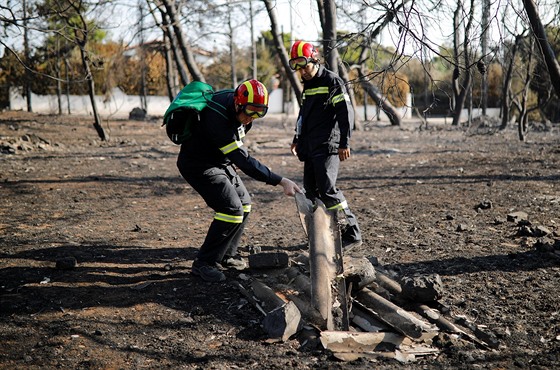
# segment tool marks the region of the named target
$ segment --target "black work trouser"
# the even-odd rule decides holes
[[[221,167],[200,168],[196,166],[192,166],[182,161],[180,155],[178,163],[179,170],[184,179],[199,193],[209,207],[215,211],[215,216],[208,230],[205,240],[200,249],[196,258],[199,263],[212,265],[217,262],[221,262],[225,255],[232,256],[236,255],[239,244],[250,210],[251,199],[248,191],[240,178],[231,166]]]
[[[327,209],[334,211],[340,210],[344,212],[348,224],[342,236],[344,240],[352,241],[361,240],[361,232],[356,217],[351,211],[341,190],[336,187],[336,183],[340,164],[340,160],[337,153],[328,155],[321,155],[306,159],[304,163],[304,175],[303,180],[307,198],[314,202],[316,199],[320,199],[325,205]]]

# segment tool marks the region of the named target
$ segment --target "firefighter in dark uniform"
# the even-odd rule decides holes
[[[281,185],[285,194],[292,196],[301,190],[294,182],[275,173],[250,155],[243,143],[243,138],[252,126],[252,121],[265,115],[268,108],[268,92],[262,83],[254,79],[243,82],[235,90],[216,92],[209,103],[214,109],[202,109],[199,123],[193,127],[192,136],[182,144],[178,158],[177,165],[182,176],[202,197],[208,206],[214,210],[215,214],[204,241],[193,263],[192,273],[207,281],[224,281],[225,276],[218,266],[241,269],[245,267],[245,263],[238,255],[239,243],[251,209],[251,198],[235,168],[239,169],[252,178],[274,186]]]
[[[292,153],[304,162],[304,176],[303,180],[306,196],[312,201],[319,198],[330,211],[343,211],[347,224],[341,228],[343,249],[347,251],[354,247],[362,244],[361,232],[355,216],[351,211],[343,194],[336,186],[340,162],[350,158],[350,147],[349,143],[354,123],[354,112],[342,79],[336,74],[319,64],[318,53],[311,43],[301,41],[297,41],[292,45],[291,52],[290,67],[294,70],[299,72],[303,82],[303,101],[296,124],[296,132],[291,147]]]

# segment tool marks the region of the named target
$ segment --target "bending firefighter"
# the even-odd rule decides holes
[[[253,119],[264,117],[268,108],[268,92],[263,84],[254,79],[243,82],[235,90],[216,92],[208,105],[218,107],[222,110],[205,108],[201,112],[200,123],[193,126],[191,137],[182,144],[178,158],[177,165],[182,176],[202,197],[208,206],[214,210],[215,214],[204,241],[193,264],[192,273],[207,281],[224,281],[225,277],[218,264],[222,267],[245,268],[245,263],[238,255],[239,243],[251,209],[251,199],[248,191],[238,175],[234,166],[254,179],[272,185],[281,185],[285,194],[291,196],[301,191],[294,182],[275,173],[256,159],[250,156],[243,144],[243,138],[252,126]]]
[[[349,143],[354,122],[354,112],[342,79],[336,74],[319,64],[318,53],[311,43],[298,41],[292,45],[291,52],[290,67],[299,73],[303,83],[303,101],[296,124],[296,132],[291,147],[292,153],[298,157],[304,164],[304,172],[303,179],[306,195],[312,202],[319,198],[330,211],[343,211],[347,223],[341,230],[343,247],[346,251],[362,244],[361,232],[355,216],[350,210],[344,195],[336,186],[340,162],[350,158],[350,148]]]

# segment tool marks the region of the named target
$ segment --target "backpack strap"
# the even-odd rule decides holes
[[[208,95],[204,95],[207,100],[208,104],[207,103],[207,108],[211,109],[222,116],[224,119],[228,119],[227,114],[227,108],[221,104],[216,102],[212,100],[212,96],[218,95],[222,95],[230,93],[233,93],[234,90],[230,89],[225,89],[227,90],[222,90],[212,93],[214,94]],[[207,97],[210,96],[210,98]]]

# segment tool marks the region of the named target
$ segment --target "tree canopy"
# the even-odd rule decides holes
[[[0,5],[0,24],[2,28],[0,68],[0,85],[18,87],[24,82],[26,88],[38,94],[54,94],[57,90],[73,94],[87,93],[89,78],[97,87],[96,94],[109,94],[116,86],[128,94],[173,95],[189,80],[205,80],[220,88],[230,88],[237,82],[255,75],[269,86],[279,78],[283,88],[299,90],[298,83],[287,66],[287,51],[295,38],[312,41],[321,52],[323,61],[347,80],[355,101],[364,102],[366,94],[360,80],[373,83],[383,100],[397,107],[413,103],[415,109],[427,115],[457,113],[461,108],[504,107],[504,102],[509,100],[510,115],[526,111],[536,117],[558,120],[558,92],[555,87],[560,41],[558,9],[553,3],[540,2],[531,9],[529,0],[498,4],[480,0],[457,0],[435,3],[428,1],[412,2],[408,1],[370,4],[349,2],[343,0],[299,3],[289,12],[301,15],[304,9],[317,13],[310,18],[319,19],[321,28],[318,40],[308,40],[298,27],[285,30],[287,14],[279,15],[276,8],[283,5],[261,0],[184,2],[169,0],[144,0],[134,3],[127,1],[30,0],[15,2],[9,0],[6,5]],[[91,71],[84,71],[84,57]],[[412,100],[404,98],[410,92]]]

